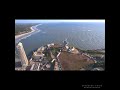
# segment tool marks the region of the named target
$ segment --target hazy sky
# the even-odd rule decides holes
[[[50,19],[52,20],[42,20],[44,19],[38,20],[18,20],[20,19],[17,20],[16,18],[15,23],[43,23],[56,22],[104,22],[105,24],[105,20],[104,19],[98,20],[100,19],[96,20],[98,19],[92,20],[85,20],[87,19],[83,20],[84,19],[80,20],[79,19],[77,20],[66,20],[62,19],[64,20],[58,20],[60,19],[56,20],[58,19],[54,20]]]

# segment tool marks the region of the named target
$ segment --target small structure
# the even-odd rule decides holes
[[[33,70],[33,69],[35,65],[36,64],[32,64],[31,68],[29,69],[32,70]]]
[[[76,54],[80,53],[79,52],[76,48],[72,47],[73,48],[69,48],[68,51],[68,52]]]
[[[65,47],[68,51],[69,47],[67,44]]]
[[[63,41],[63,46],[64,48],[67,44],[68,46],[68,43],[67,39]]]
[[[54,70],[59,70],[58,62],[56,60],[55,63]]]
[[[44,54],[39,52],[35,52],[33,53],[33,57],[36,61],[37,60],[44,57]]]
[[[51,62],[53,63],[56,59],[53,59]]]
[[[52,44],[47,44],[48,48],[51,48],[49,47],[54,46],[54,43],[50,43]]]
[[[71,51],[74,51],[75,49],[76,48],[72,47]]]
[[[97,63],[96,59],[95,61],[94,59],[94,63]]]
[[[50,68],[50,64],[48,64],[47,63],[46,68]]]
[[[105,70],[101,67],[96,67],[98,68],[93,68],[92,71],[103,71]]]
[[[45,47],[41,46],[42,47],[38,48],[37,52],[43,52],[45,49]]]
[[[42,53],[45,49],[46,48],[42,46],[39,48],[38,49],[36,52],[33,52],[33,58],[36,60],[38,60],[44,57],[44,54]]]

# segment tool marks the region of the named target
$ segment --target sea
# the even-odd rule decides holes
[[[36,27],[38,28],[36,29],[41,30],[38,32],[30,35],[25,38],[24,38],[19,41],[23,43],[23,45],[24,49],[26,53],[26,54],[28,58],[31,52],[32,52],[41,46],[43,46],[50,43],[55,43],[62,44],[63,42],[63,40],[67,39],[67,42],[68,40],[70,46],[73,46],[83,50],[87,50],[100,49],[105,49],[105,23],[99,22],[81,22],[65,22],[61,23],[42,23]],[[15,51],[16,53],[18,52],[16,51]]]

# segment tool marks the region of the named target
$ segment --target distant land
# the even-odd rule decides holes
[[[15,35],[19,35],[33,31],[29,28],[35,25],[38,25],[38,23],[16,23],[15,26]]]

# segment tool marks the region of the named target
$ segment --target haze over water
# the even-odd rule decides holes
[[[21,40],[20,42],[24,43],[23,44],[23,46],[27,55],[32,51],[35,49],[39,48],[40,46],[45,45],[51,43],[59,43],[61,44],[63,40],[67,39],[69,43],[69,45],[74,46],[81,49],[86,50],[98,49],[102,49],[105,48],[105,23],[100,22],[100,23],[91,22],[85,23],[87,22],[62,22],[64,23],[60,22],[62,23],[43,23],[36,28],[41,30],[41,31],[26,38]]]

